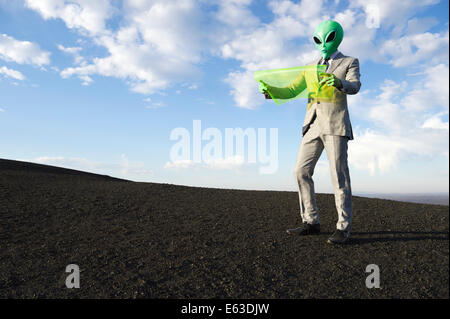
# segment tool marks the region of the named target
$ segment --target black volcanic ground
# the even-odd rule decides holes
[[[5,160],[0,161],[0,297],[9,298],[295,298],[449,298],[449,207],[354,197],[354,221],[351,241],[341,248],[327,244],[326,240],[335,228],[336,214],[332,195],[318,194],[323,234],[310,237],[289,237],[284,229],[299,225],[297,194],[292,192],[224,190],[125,181],[104,176],[41,165]],[[73,262],[81,267],[81,289],[65,288],[65,266]],[[381,274],[381,289],[367,289],[365,284],[367,264],[378,264]]]

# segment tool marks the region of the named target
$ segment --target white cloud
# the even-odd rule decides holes
[[[196,78],[201,72],[200,66],[206,57],[214,56],[236,60],[240,65],[238,69],[230,70],[225,80],[230,86],[230,91],[238,107],[255,108],[264,101],[263,97],[257,91],[257,85],[252,78],[252,73],[257,70],[305,65],[319,56],[311,40],[314,29],[321,21],[331,18],[340,22],[345,30],[345,37],[340,49],[345,53],[360,58],[361,63],[369,59],[376,62],[391,63],[395,66],[407,66],[430,60],[432,65],[448,58],[448,33],[431,33],[426,30],[437,23],[435,19],[411,17],[424,7],[435,4],[438,0],[408,0],[395,2],[384,0],[354,0],[339,11],[338,6],[344,6],[338,1],[305,0],[298,2],[283,0],[268,1],[267,7],[273,15],[272,21],[263,24],[251,9],[252,0],[236,0],[205,2],[191,0],[169,1],[158,0],[152,1],[128,0],[118,3],[105,0],[94,1],[84,0],[25,0],[28,7],[38,12],[45,19],[62,19],[67,27],[78,31],[97,46],[106,49],[106,55],[92,58],[82,57],[80,47],[69,47],[59,46],[60,50],[73,55],[76,61],[73,66],[63,69],[60,73],[63,78],[78,76],[86,86],[93,81],[95,74],[123,79],[133,91],[144,94],[151,94],[168,89],[175,83],[195,83]],[[367,11],[370,6],[376,6],[380,14],[380,28],[370,28],[366,25]],[[196,88],[198,84],[191,84],[191,88]],[[108,23],[113,18],[115,23]]]
[[[310,37],[314,30],[315,26],[319,24],[327,14],[328,10],[324,10],[324,2],[321,0],[304,0],[298,3],[292,1],[282,0],[273,0],[275,1],[270,1],[269,6],[273,12],[273,13],[282,18],[292,18],[300,23],[303,27],[296,31],[299,36]],[[326,7],[331,6],[331,4],[327,2]],[[288,25],[285,26],[289,29]]]
[[[345,35],[340,50],[345,54],[358,57],[361,62],[371,60],[380,63],[391,63],[395,66],[416,66],[418,62],[427,61],[431,65],[448,60],[448,32],[439,34],[424,32],[437,22],[433,18],[409,19],[424,7],[439,2],[435,0],[410,0],[393,2],[382,0],[364,1],[360,0],[350,1],[349,5],[341,11],[336,10],[335,4],[327,2],[326,6],[322,1],[303,1],[296,3],[292,1],[270,1],[269,6],[275,16],[272,22],[247,28],[222,45],[221,52],[223,58],[235,59],[241,63],[239,70],[231,71],[226,80],[231,86],[231,92],[237,105],[246,108],[254,108],[262,103],[263,99],[257,91],[257,84],[252,81],[252,73],[257,70],[303,65],[319,56],[310,40],[316,26],[325,19],[331,18],[343,24]],[[380,28],[369,27],[366,22],[368,10],[375,5],[380,15]],[[337,11],[334,17],[328,14]]]
[[[27,6],[41,14],[44,19],[62,19],[68,27],[79,31],[108,52],[105,57],[96,57],[87,62],[80,59],[74,65],[61,71],[61,77],[66,78],[72,76],[84,77],[83,83],[87,85],[95,74],[120,78],[126,81],[134,92],[150,94],[169,88],[173,83],[195,78],[200,72],[198,65],[207,55],[218,54],[224,57],[242,60],[244,70],[254,70],[258,67],[299,64],[310,57],[311,47],[306,52],[300,48],[292,50],[286,40],[298,37],[309,36],[314,24],[319,22],[322,1],[305,0],[299,5],[286,1],[271,1],[270,6],[277,16],[276,20],[266,27],[261,25],[259,19],[250,11],[251,0],[235,0],[214,2],[205,10],[205,4],[193,0],[167,1],[158,0],[153,2],[132,0],[124,1],[121,10],[119,27],[115,30],[108,27],[107,21],[119,10],[107,1],[26,0]],[[60,46],[60,50],[77,56],[81,51],[77,49]],[[251,55],[257,55],[257,61],[247,58]],[[284,49],[289,49],[287,55]]]
[[[44,156],[40,157],[29,160],[23,160],[42,164],[58,166],[68,168],[87,171],[94,170],[98,167],[98,163],[93,162],[83,158],[77,158],[57,157],[52,157]]]
[[[400,137],[369,130],[365,131],[360,133],[356,131],[355,138],[355,142],[349,143],[349,164],[363,170],[368,170],[372,176],[377,172],[385,173],[396,166],[399,162],[401,153],[408,150],[406,140]]]
[[[417,12],[423,10],[423,7],[429,6],[437,3],[441,0],[404,0],[400,1],[382,0],[352,0],[350,3],[350,8],[362,8],[366,12],[371,12],[373,7],[377,8],[377,14],[380,21],[380,27],[386,29],[393,28],[394,36],[398,36],[406,26],[408,19]]]
[[[0,112],[5,112],[5,110],[1,108],[0,107]]]
[[[58,49],[63,52],[69,55],[73,56],[75,65],[82,67],[87,65],[87,62],[83,56],[81,56],[82,47],[64,47],[63,45],[59,44],[57,45]],[[78,74],[78,78],[82,81],[82,86],[86,86],[90,85],[93,81],[93,80],[89,75],[85,74]],[[68,77],[64,75],[64,71],[63,71],[55,70],[60,73],[63,78],[64,78]]]
[[[152,170],[145,168],[144,164],[140,162],[130,162],[125,154],[120,154],[120,163],[109,163],[93,161],[84,158],[72,157],[62,157],[58,156],[54,157],[44,156],[31,159],[22,159],[20,160],[49,165],[67,168],[101,174],[105,174],[117,177],[141,179],[147,179],[154,174]]]
[[[72,55],[74,59],[74,63],[77,65],[86,65],[87,62],[86,61],[84,57],[80,55],[81,50],[82,52],[82,47],[64,47],[63,45],[59,44],[57,46],[59,50],[67,54]]]
[[[106,20],[112,16],[115,10],[111,5],[109,0],[69,0],[26,0],[25,2],[28,7],[36,11],[45,19],[62,19],[69,28],[74,28],[92,34],[97,34],[106,32],[105,26]]]
[[[304,1],[297,3],[290,1],[270,1],[269,6],[274,15],[274,20],[267,24],[261,24],[242,32],[222,45],[221,53],[223,58],[231,58],[241,62],[240,69],[230,72],[226,80],[231,85],[231,92],[237,105],[246,108],[255,108],[264,100],[257,91],[257,84],[252,80],[253,72],[257,70],[303,65],[315,59],[319,56],[310,40],[315,28],[321,21],[331,18],[341,23],[345,31],[344,40],[340,48],[343,53],[358,57],[362,62],[369,59],[374,61],[387,63],[391,59],[385,56],[394,53],[395,43],[400,42],[409,45],[406,37],[394,40],[377,39],[380,30],[366,26],[366,3],[362,1],[352,1],[348,7],[332,16],[326,15],[336,9],[330,2],[325,5],[322,1]],[[414,8],[410,6],[417,1],[408,1],[409,5],[394,5],[397,11],[393,14],[391,2],[383,1],[371,1],[379,7],[383,30],[390,29],[392,21],[406,25],[411,14],[422,6],[434,3],[434,1],[423,1]],[[442,52],[446,42],[448,47],[448,32],[436,43],[427,47],[420,35],[407,35],[413,40],[411,45],[420,45],[418,52],[412,50],[414,57],[401,57],[397,56],[393,63],[397,63],[397,57],[405,66],[427,58],[438,52]],[[410,33],[414,29],[419,31],[414,20],[410,25]],[[379,49],[379,42],[386,43],[384,51]],[[436,61],[443,57],[435,57]],[[426,25],[431,25],[432,20]]]
[[[212,159],[205,162],[206,167],[211,169],[224,170],[230,170],[242,167],[245,163],[244,157],[237,155],[235,156],[228,157],[226,158],[222,158]]]
[[[171,169],[182,169],[191,168],[195,166],[196,164],[191,160],[175,160],[177,161],[170,162],[166,162],[164,166],[164,168]]]
[[[211,159],[201,163],[197,163],[191,160],[178,160],[171,162],[166,162],[163,168],[170,169],[174,169],[178,170],[180,169],[203,168],[215,170],[234,170],[243,167],[246,163],[242,156],[236,155],[237,156],[232,156],[224,158],[219,158]]]
[[[79,53],[82,49],[81,47],[64,47],[63,45],[59,44],[57,46],[59,50],[60,50],[66,53],[74,55],[78,55]]]
[[[234,32],[238,35],[225,43],[221,46],[221,57],[228,59],[239,60],[241,69],[231,71],[225,81],[232,87],[230,92],[238,106],[253,109],[262,103],[264,99],[257,89],[257,84],[253,79],[253,72],[258,70],[297,66],[306,64],[319,56],[311,42],[305,45],[294,45],[293,39],[310,38],[315,26],[322,20],[322,1],[311,1],[307,0],[297,4],[290,1],[271,1],[268,6],[276,16],[271,23],[259,25]]]
[[[27,41],[23,41],[17,40],[12,37],[5,34],[0,34],[0,59],[10,62],[15,62],[21,64],[29,64],[38,66],[42,66],[50,63],[50,53],[46,51],[41,50],[37,44]]]
[[[234,30],[242,28],[250,28],[254,27],[259,24],[259,20],[256,16],[255,17],[247,6],[251,4],[252,0],[230,0],[228,1],[218,1],[219,9],[215,15],[216,19],[230,27]]]
[[[419,158],[430,160],[437,157],[445,157],[448,152],[448,130],[444,135],[441,129],[432,128],[428,130],[424,129],[416,131],[409,135],[405,134],[393,134],[389,132],[376,131],[368,129],[363,131],[356,132],[355,137],[355,141],[349,144],[349,163],[360,169],[368,170],[374,176],[377,172],[386,173],[391,170],[397,168],[400,164]]]
[[[25,79],[25,76],[20,72],[16,70],[7,68],[6,66],[2,66],[1,68],[0,66],[0,75],[4,75],[6,77],[12,78],[21,81]]]
[[[93,81],[91,77],[87,75],[80,75],[78,76],[81,81],[82,79],[82,84],[83,86],[87,86],[90,85]]]
[[[143,163],[141,162],[130,162],[128,158],[125,154],[121,154],[121,162],[120,166],[121,168],[121,172],[123,176],[134,176],[139,175],[146,176],[150,176],[153,174],[152,170],[146,169]]]
[[[423,33],[427,31],[432,27],[433,27],[439,23],[438,19],[434,17],[430,17],[420,18],[415,17],[411,19],[409,19],[407,24],[408,24],[406,32],[407,35],[411,35]]]
[[[251,109],[259,105],[264,101],[264,97],[257,89],[257,85],[253,78],[253,72],[249,71],[244,72],[237,71],[229,73],[226,81],[231,87],[230,93],[234,98],[235,103],[239,106],[245,108]]]
[[[441,64],[426,70],[423,77],[410,87],[406,82],[397,83],[387,79],[381,87],[381,93],[371,99],[366,91],[350,103],[350,114],[370,123],[375,127],[369,129],[355,128],[355,140],[349,143],[349,163],[357,168],[369,170],[373,175],[378,171],[383,173],[395,168],[403,161],[418,157],[428,159],[448,155],[448,121],[443,120],[448,116],[448,66]]]
[[[434,129],[445,130],[449,131],[449,122],[443,122],[442,118],[438,115],[427,119],[421,127],[422,128],[427,128]]]
[[[97,74],[125,79],[133,91],[145,94],[151,94],[168,87],[174,82],[180,82],[185,79],[194,77],[201,72],[195,65],[201,61],[203,52],[208,48],[205,30],[201,25],[204,15],[200,9],[200,3],[190,0],[175,2],[159,1],[148,2],[138,1],[126,1],[123,5],[123,11],[122,22],[117,30],[110,30],[100,33],[98,32],[91,34],[93,41],[98,45],[107,49],[108,54],[104,57],[96,57],[89,63],[64,69],[61,73],[62,78],[73,76],[91,76]]]
[[[395,39],[389,39],[383,44],[382,51],[391,57],[391,63],[396,67],[402,67],[411,65],[420,62],[437,63],[449,60],[448,52],[449,40],[449,34],[448,30],[444,33],[431,33],[427,32],[418,34],[408,35]]]
[[[164,107],[165,105],[164,103],[160,101],[161,102],[153,102],[146,106],[147,109],[156,109]]]
[[[386,62],[385,58],[381,53],[378,47],[380,40],[377,40],[378,29],[374,28],[367,28],[365,20],[365,13],[348,9],[342,13],[338,13],[333,19],[341,23],[344,29],[344,38],[342,43],[339,48],[340,51],[347,55],[357,57],[360,61],[362,63],[368,60],[379,62]]]

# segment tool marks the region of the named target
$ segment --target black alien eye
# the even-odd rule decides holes
[[[319,38],[318,39],[315,35],[313,38],[315,43],[317,44],[321,44],[322,43]]]
[[[327,43],[330,42],[334,40],[336,36],[336,32],[334,31],[333,31],[327,36],[326,41]]]

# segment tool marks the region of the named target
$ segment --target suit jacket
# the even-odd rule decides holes
[[[352,140],[353,136],[347,102],[347,94],[357,94],[361,86],[359,63],[358,59],[352,57],[346,56],[339,52],[333,59],[326,72],[331,73],[341,80],[342,84],[342,88],[335,88],[332,101],[324,101],[320,99],[309,99],[308,106],[303,125],[302,131],[303,135],[307,132],[312,121],[316,118],[319,127],[322,134],[345,136]],[[321,57],[319,59],[308,64],[309,65],[319,64]]]
[[[341,80],[342,84],[342,88],[335,88],[332,99],[315,98],[313,97],[308,99],[308,105],[302,129],[303,136],[307,132],[311,123],[315,120],[317,121],[322,134],[345,136],[353,140],[353,135],[347,103],[347,94],[357,94],[361,85],[360,78],[359,61],[355,58],[346,56],[339,52],[332,60],[326,72],[331,73]],[[285,88],[269,87],[270,92],[275,96],[283,98],[292,98],[301,91],[308,81],[301,75],[290,86]],[[307,64],[310,65],[318,65],[322,58]]]

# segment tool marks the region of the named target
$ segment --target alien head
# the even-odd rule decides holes
[[[320,52],[323,58],[329,58],[333,53],[337,51],[338,46],[339,46],[343,39],[344,32],[342,27],[337,21],[328,20],[319,24],[319,25],[315,30],[313,38],[316,47]]]

